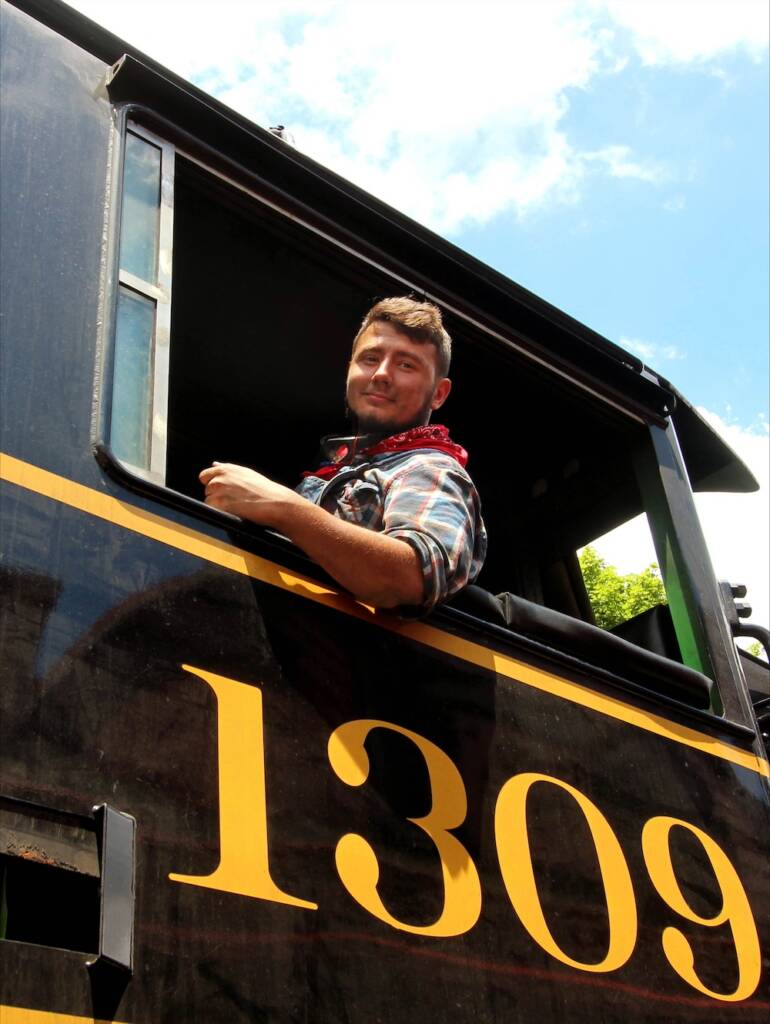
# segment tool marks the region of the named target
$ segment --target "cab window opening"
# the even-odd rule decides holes
[[[199,471],[214,461],[246,465],[290,486],[312,467],[321,435],[346,432],[343,383],[352,341],[363,311],[379,298],[407,290],[400,281],[202,168],[157,138],[148,139],[174,178],[159,187],[171,207],[166,217],[148,215],[145,201],[121,251],[121,263],[141,259],[145,268],[152,264],[152,245],[135,237],[155,224],[158,258],[169,278],[139,290],[135,274],[122,266],[115,362],[116,393],[130,396],[112,417],[113,449],[122,462],[173,490],[200,500]],[[489,538],[488,558],[477,585],[494,595],[507,592],[590,625],[596,621],[576,553],[596,538],[647,511],[655,534],[654,489],[639,468],[654,460],[648,426],[513,350],[505,351],[479,328],[449,313],[445,320],[454,340],[452,397],[437,417],[470,453],[469,468],[481,496]],[[673,600],[672,609],[649,614],[667,623],[635,630],[616,623],[616,634],[671,660],[703,671],[708,665],[692,629],[693,603]],[[123,335],[151,333],[134,306],[140,299],[153,303],[156,325],[151,354],[136,341],[129,355],[121,353]],[[144,449],[135,437],[126,455],[128,409],[148,441]],[[669,565],[662,578],[668,592],[679,584]],[[123,206],[123,231],[138,201]],[[162,315],[170,327],[170,345],[163,342]],[[136,174],[124,173],[125,188],[135,188]],[[173,247],[173,291],[170,273]]]

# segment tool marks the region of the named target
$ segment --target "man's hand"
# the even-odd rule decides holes
[[[281,530],[289,508],[300,503],[307,503],[305,499],[290,489],[248,468],[232,464],[216,462],[198,475],[205,488],[205,503],[211,506],[259,524]]]

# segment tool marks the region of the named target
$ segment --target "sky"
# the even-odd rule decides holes
[[[770,624],[768,568],[770,438],[768,428],[769,129],[768,4],[762,0],[280,0],[74,0],[73,6],[263,127],[286,124],[299,148],[640,357],[679,388],[748,464],[762,487],[753,496],[698,495],[699,511],[717,576],[748,584],[755,622]],[[634,527],[598,546],[622,572],[639,570],[655,558]]]

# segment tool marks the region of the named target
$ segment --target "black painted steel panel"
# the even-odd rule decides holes
[[[102,258],[111,117],[110,105],[103,87],[104,64],[6,3],[2,6],[3,59],[0,65],[3,143],[0,149],[2,304],[2,354],[0,406],[5,449],[48,468],[90,477],[88,443],[96,359],[96,340],[99,329]]]
[[[104,799],[138,819],[136,974],[116,1009],[117,1020],[154,1021],[161,1006],[170,1019],[199,1021],[246,1019],[338,1021],[489,1020],[629,1020],[762,1020],[765,1002],[733,1007],[699,996],[672,973],[660,950],[661,929],[673,918],[651,886],[639,848],[641,828],[652,815],[669,814],[701,825],[726,851],[744,884],[766,942],[767,856],[759,842],[767,812],[767,793],[755,773],[407,640],[267,585],[249,580],[19,488],[7,488],[4,514],[16,525],[4,622],[18,633],[3,669],[2,713],[6,731],[2,787],[13,795],[83,812]],[[609,975],[587,975],[555,961],[523,929],[502,887],[492,824],[495,799],[506,780],[523,772],[541,772],[570,784],[593,800],[616,831],[631,872],[640,921],[639,941],[627,966]],[[459,768],[468,794],[469,816],[456,833],[480,869],[484,898],[481,921],[458,938],[438,939],[406,934],[374,919],[346,894],[334,867],[334,846],[346,831],[360,832],[374,844],[381,867],[380,892],[390,913],[411,923],[428,923],[441,913],[441,872],[431,841],[405,819],[425,814],[431,805],[422,758],[406,738],[381,731],[368,742],[373,774],[361,790],[343,784],[329,767],[325,745],[341,723],[360,718],[389,721],[436,742]],[[209,687],[181,667],[182,661],[262,690],[271,870],[280,889],[318,903],[317,912],[177,883],[168,873],[207,874],[218,861],[217,704]],[[584,820],[569,795],[547,786],[530,799],[529,832],[543,906],[554,936],[573,959],[599,961],[607,942],[607,920],[596,862]],[[81,957],[7,943],[4,1002],[71,1013],[89,1013],[92,997]],[[712,930],[689,926],[699,972],[710,985],[728,992],[737,982],[728,926]],[[685,842],[679,868],[703,913],[716,913],[719,889],[696,843]],[[49,574],[52,600],[41,617],[26,578]],[[41,563],[39,529],[53,538]]]

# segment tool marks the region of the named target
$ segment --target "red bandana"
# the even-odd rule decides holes
[[[436,424],[419,426],[383,439],[356,452],[353,445],[353,454],[357,457],[361,456],[370,457],[375,455],[424,449],[438,450],[456,459],[464,468],[468,460],[468,454],[465,449],[451,440],[446,426]],[[314,471],[302,473],[303,477],[316,476],[326,479],[332,478],[347,464],[345,460],[351,453],[351,447],[343,442],[334,454],[332,463],[323,465]]]

